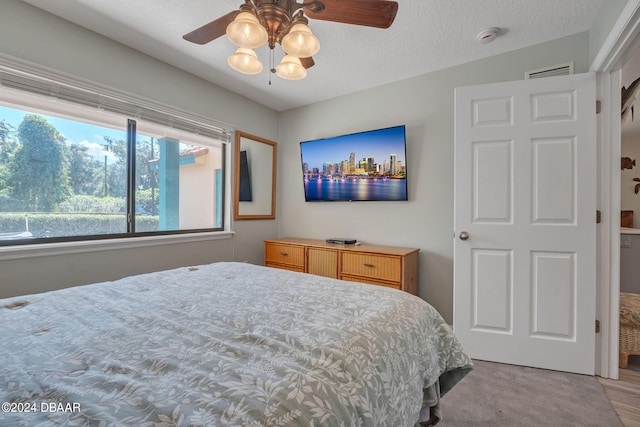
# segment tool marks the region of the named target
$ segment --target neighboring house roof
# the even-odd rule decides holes
[[[195,163],[195,159],[198,157],[204,156],[209,153],[209,148],[205,147],[193,147],[180,151],[179,155],[180,159],[180,166]],[[159,158],[155,158],[148,161],[152,166],[160,160]]]

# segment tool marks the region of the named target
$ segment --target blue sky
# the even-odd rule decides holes
[[[308,163],[310,170],[314,168],[322,169],[323,163],[337,163],[344,160],[348,161],[351,152],[356,152],[356,162],[365,157],[373,156],[376,163],[380,164],[392,154],[396,154],[396,159],[406,165],[405,156],[405,141],[404,126],[398,126],[389,128],[312,141],[301,142],[302,161]]]

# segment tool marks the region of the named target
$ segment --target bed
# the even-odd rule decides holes
[[[262,426],[410,426],[435,424],[441,417],[438,400],[473,367],[451,330],[434,308],[419,298],[398,290],[241,263],[214,263],[129,277],[125,279],[0,300],[0,401],[3,405],[0,425],[11,425]]]

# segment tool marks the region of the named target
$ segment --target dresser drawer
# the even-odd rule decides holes
[[[280,264],[284,264],[300,268],[304,270],[304,246],[287,245],[274,243],[265,243],[265,263],[271,264],[273,263]]]
[[[304,273],[304,267],[302,266],[298,266],[279,263],[277,263],[265,262],[265,267],[269,267],[287,270]]]
[[[342,252],[341,267],[341,276],[357,276],[386,281],[397,282],[402,282],[402,262],[401,257],[386,255],[379,255],[366,253],[350,252]]]
[[[382,286],[388,287],[396,289],[401,290],[401,282],[387,282],[370,278],[359,276],[351,276],[343,274],[341,277],[341,279],[346,281],[364,283]]]

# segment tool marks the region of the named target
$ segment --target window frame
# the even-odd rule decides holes
[[[165,244],[169,241],[173,243],[230,238],[231,196],[230,146],[234,130],[229,124],[213,120],[150,100],[37,66],[0,53],[0,84],[3,90],[2,96],[6,95],[5,88],[16,96],[6,96],[3,101],[37,113],[51,115],[50,109],[39,109],[30,102],[24,102],[24,98],[53,98],[68,107],[59,112],[68,119],[91,122],[89,111],[93,108],[120,116],[127,124],[128,129],[133,121],[134,128],[133,141],[128,141],[127,172],[127,233],[70,236],[47,238],[7,240],[0,242],[0,260],[41,255],[106,250],[119,248]],[[221,144],[222,181],[220,198],[222,202],[220,227],[179,230],[135,232],[135,203],[133,195],[135,191],[135,119],[158,125],[169,127],[208,138]],[[104,123],[111,123],[105,119]]]

